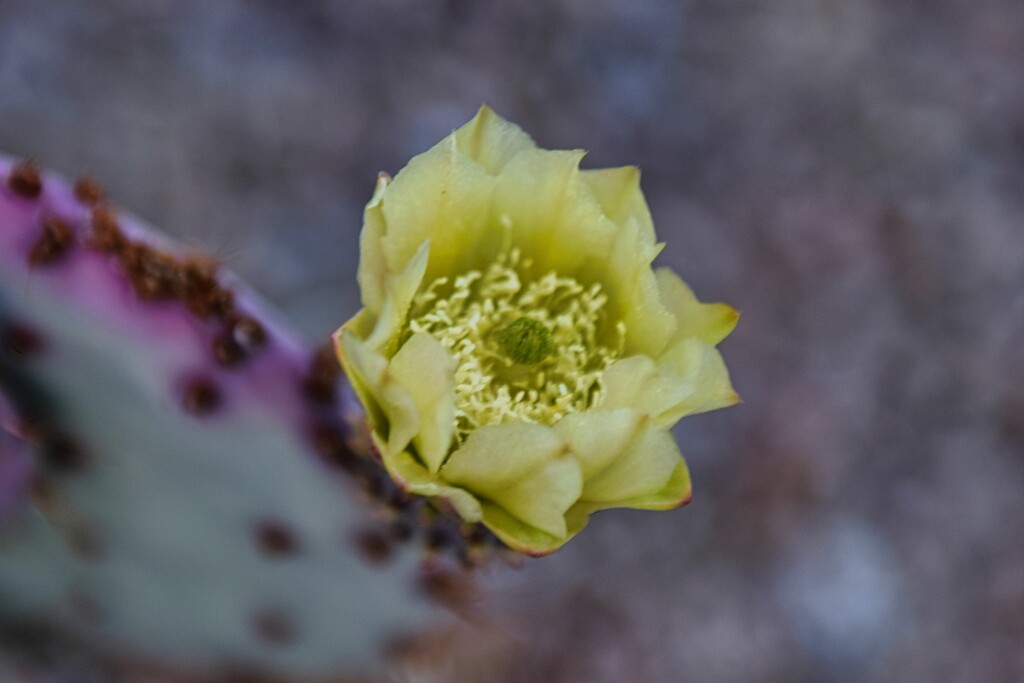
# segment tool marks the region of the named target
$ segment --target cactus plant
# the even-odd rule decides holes
[[[205,675],[251,669],[312,680],[340,672],[371,670],[382,645],[441,616],[423,596],[422,545],[432,551],[436,569],[450,557],[465,562],[488,538],[401,493],[374,460],[349,448],[360,436],[342,417],[347,401],[330,348],[315,350],[298,339],[259,299],[207,257],[184,254],[139,221],[112,208],[95,181],[84,179],[71,186],[28,163],[0,158],[0,397],[3,403],[0,460],[0,627],[37,622],[91,648],[139,657]]]

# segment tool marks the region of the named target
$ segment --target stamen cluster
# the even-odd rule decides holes
[[[517,248],[499,256],[485,271],[473,270],[451,279],[441,276],[428,285],[413,301],[404,337],[423,331],[438,340],[455,358],[456,441],[461,444],[472,430],[485,425],[521,421],[550,425],[567,415],[594,406],[602,394],[601,375],[621,354],[626,330],[621,320],[613,326],[617,343],[614,348],[598,343],[607,325],[607,296],[598,282],[587,287],[575,279],[552,272],[536,277],[531,259],[524,259]],[[551,352],[537,363],[524,363],[509,355],[501,334],[525,320],[534,321],[550,330]]]

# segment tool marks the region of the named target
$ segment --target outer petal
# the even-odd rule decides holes
[[[616,361],[605,372],[603,376],[605,395],[600,405],[601,409],[610,410],[627,408],[636,410],[652,417],[659,426],[666,421],[662,417],[675,406],[685,401],[691,390],[688,382],[676,376],[665,376],[664,372],[650,357],[638,355]]]
[[[416,333],[402,346],[390,363],[391,375],[410,395],[419,415],[421,426],[419,433],[413,437],[413,443],[420,458],[431,473],[437,473],[450,450],[454,433],[455,417],[454,373],[456,364],[453,358],[437,340],[425,333]]]
[[[422,242],[403,270],[395,276],[389,277],[386,283],[386,294],[379,317],[372,333],[365,341],[372,350],[383,352],[388,357],[393,356],[397,349],[398,336],[405,322],[408,311],[413,299],[423,280],[430,255],[430,242]]]
[[[383,281],[389,274],[401,271],[423,240],[434,240],[434,246],[427,274],[428,280],[484,266],[492,260],[502,246],[503,232],[491,206],[491,196],[496,179],[510,160],[521,152],[536,150],[534,143],[520,128],[496,115],[490,108],[483,106],[472,120],[426,152],[413,158],[390,184],[385,177],[379,181],[374,195],[365,212],[359,275],[364,305],[377,313],[383,304]]]
[[[656,273],[657,283],[662,300],[675,316],[677,321],[676,339],[692,336],[712,345],[716,345],[732,332],[739,320],[739,313],[729,305],[721,303],[702,304],[677,274],[667,268],[659,268]]]
[[[463,520],[472,523],[481,521],[483,517],[481,505],[475,496],[463,489],[448,484],[433,475],[408,450],[389,458],[385,458],[384,462],[390,476],[406,491],[423,496],[445,498],[453,505]],[[375,434],[374,441],[383,452],[383,446]]]
[[[665,484],[659,491],[634,498],[620,501],[615,505],[635,509],[664,510],[673,509],[688,504],[692,498],[692,487],[690,475],[685,460],[680,459]]]
[[[661,245],[656,245],[634,221],[630,219],[619,231],[608,255],[605,267],[612,315],[626,324],[627,334],[625,352],[629,354],[638,353],[653,356],[660,354],[669,342],[676,328],[675,318],[662,301],[654,275],[650,265],[661,249]]]
[[[386,282],[389,272],[385,258],[382,240],[384,236],[386,223],[380,202],[384,191],[391,179],[382,172],[378,177],[373,196],[364,211],[364,223],[360,238],[360,256],[357,277],[364,306],[375,314],[379,313],[386,295]]]
[[[621,506],[623,501],[637,500],[661,492],[682,458],[675,441],[667,430],[649,427],[642,431],[616,459],[600,473],[587,481],[580,501]]]
[[[554,429],[567,441],[580,466],[584,482],[584,497],[588,482],[606,470],[627,448],[649,421],[648,417],[639,411],[626,408],[613,410],[594,410],[571,414],[567,416],[554,425]]]
[[[655,232],[649,209],[640,187],[640,169],[634,166],[580,171],[582,178],[587,182],[606,215],[617,224],[625,225],[630,219],[634,220],[651,242],[655,242]]]
[[[414,436],[420,432],[421,421],[415,402],[405,387],[395,380],[388,367],[388,361],[369,347],[344,326],[339,334],[338,342],[345,371],[360,399],[367,408],[372,433],[379,440],[383,458],[387,460],[406,449]]]
[[[617,361],[606,370],[603,377],[605,396],[600,406],[604,409],[633,408],[650,415],[658,427],[669,427],[685,415],[703,412],[737,403],[739,398],[732,388],[727,371],[720,355],[713,347],[696,339],[685,339],[672,347],[657,362],[645,356],[634,356]]]
[[[641,502],[665,501],[665,489],[679,466],[685,468],[673,438],[666,430],[655,427],[649,417],[635,410],[619,409],[589,411],[568,416],[554,426],[569,442],[576,457],[580,462],[584,477],[584,487],[579,501],[597,509],[608,507],[632,507],[623,501],[634,504]],[[672,489],[669,494],[677,504],[685,492]]]
[[[376,430],[383,424],[387,424],[387,419],[367,379],[363,374],[366,370],[356,366],[342,340],[351,336],[361,339],[367,335],[372,329],[374,324],[374,316],[366,309],[362,309],[334,333],[333,338],[335,353],[349,382],[367,413],[368,421],[372,431]]]
[[[535,424],[512,423],[482,427],[471,434],[462,447],[453,453],[441,471],[441,477],[447,482],[464,488],[528,526],[561,539],[567,535],[564,513],[580,497],[582,480],[578,463],[570,454],[566,443],[550,428]],[[513,528],[496,529],[496,533],[518,535]],[[485,505],[485,522],[487,518],[487,509]]]
[[[514,550],[533,556],[542,556],[552,553],[563,545],[586,525],[586,515],[573,517],[571,521],[567,521],[567,533],[558,535],[545,532],[520,520],[500,506],[483,501],[482,506],[483,522],[501,541]]]
[[[668,349],[659,360],[659,366],[669,368],[673,374],[685,380],[691,392],[681,404],[674,405],[672,410],[676,413],[673,422],[686,415],[701,413],[733,405],[739,402],[740,398],[731,385],[729,374],[721,354],[710,345],[694,338],[688,338],[678,342]]]
[[[532,139],[518,126],[500,117],[488,105],[483,105],[474,118],[453,133],[459,151],[482,166],[490,175],[497,175],[514,156],[522,151],[537,148]]]
[[[576,533],[585,526],[588,516],[601,510],[613,508],[625,508],[655,510],[667,510],[677,508],[689,503],[692,497],[692,487],[689,472],[684,460],[680,459],[660,490],[632,498],[623,499],[605,503],[581,500],[568,511],[566,516],[570,529],[570,533]]]

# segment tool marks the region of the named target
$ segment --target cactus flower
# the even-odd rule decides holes
[[[358,276],[364,307],[334,335],[339,358],[366,411],[372,438],[390,475],[411,493],[447,499],[466,522],[482,522],[510,547],[535,556],[555,551],[584,526],[590,513],[608,508],[671,509],[690,501],[689,473],[669,429],[683,416],[730,405],[738,401],[716,345],[733,330],[739,315],[728,305],[700,303],[675,272],[650,267],[660,249],[635,167],[580,170],[583,152],[540,150],[526,133],[484,106],[471,121],[413,160],[392,180],[383,174],[365,211]]]

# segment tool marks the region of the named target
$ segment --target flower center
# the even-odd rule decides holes
[[[620,320],[615,326],[618,342],[614,348],[598,343],[598,333],[607,316],[607,297],[599,284],[585,286],[573,278],[550,272],[540,277],[533,277],[531,262],[514,249],[498,257],[484,272],[472,270],[451,280],[446,277],[437,278],[414,298],[402,342],[414,333],[425,332],[439,341],[455,357],[456,440],[461,444],[471,431],[481,426],[516,421],[553,424],[566,415],[592,407],[602,395],[601,375],[622,353],[626,328]]]

